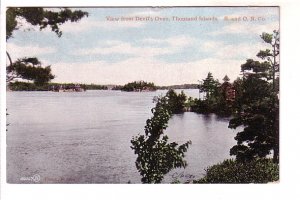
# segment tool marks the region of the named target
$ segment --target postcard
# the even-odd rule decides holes
[[[279,104],[280,52],[279,7],[221,7],[199,7],[195,6],[179,7],[146,7],[8,7],[6,11],[6,89],[7,124],[6,141],[6,181],[10,184],[83,184],[102,184],[179,183],[198,184],[221,183],[279,183]]]

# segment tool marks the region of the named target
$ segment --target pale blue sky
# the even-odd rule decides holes
[[[254,58],[259,49],[266,48],[259,36],[262,32],[271,32],[275,29],[279,29],[279,7],[192,7],[145,8],[79,8],[88,12],[90,16],[77,23],[63,25],[60,29],[64,32],[61,38],[49,30],[40,31],[23,23],[19,30],[15,31],[13,37],[8,42],[7,48],[13,59],[25,56],[37,56],[46,65],[50,65],[56,77],[52,82],[69,82],[107,84],[123,84],[130,81],[141,80],[151,81],[159,85],[166,85],[188,83],[196,83],[200,79],[204,79],[210,70],[217,79],[222,79],[226,73],[233,81],[239,74],[240,66],[247,58]],[[133,17],[137,16],[152,17],[166,17],[171,21],[163,21],[126,22],[122,21],[112,22],[106,20],[106,16],[117,17]],[[182,17],[216,17],[218,21],[194,21],[180,22],[172,20],[173,16]],[[264,18],[264,20],[250,21],[224,21],[224,16],[235,17],[251,16]],[[31,31],[26,31],[29,27]]]

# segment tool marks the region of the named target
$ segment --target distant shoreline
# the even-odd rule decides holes
[[[35,85],[34,83],[22,82],[12,82],[14,83],[9,83],[9,84],[6,91],[51,91],[51,88],[60,86],[69,87],[73,86],[78,85],[85,90],[122,90],[123,86],[124,85],[118,85],[108,84],[104,85],[90,84],[85,84],[65,83],[50,83],[40,86]],[[198,89],[198,84],[182,84],[180,85],[160,86],[155,86],[157,90],[181,89]],[[141,91],[127,91],[130,92],[144,92],[143,90]]]

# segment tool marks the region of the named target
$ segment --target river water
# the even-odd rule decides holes
[[[130,146],[131,137],[143,132],[146,120],[151,117],[151,108],[155,106],[152,101],[153,97],[164,93],[167,91],[145,92],[140,93],[132,92],[110,91],[89,91],[74,93],[38,92],[7,92],[7,103],[8,115],[7,120],[9,124],[7,132],[7,183],[14,183],[135,183],[140,183],[140,176],[135,167],[136,156]],[[181,144],[191,139],[192,144],[188,150],[186,158],[188,165],[185,169],[175,169],[165,176],[164,183],[169,183],[176,179],[183,182],[188,180],[202,177],[207,167],[229,158],[229,149],[236,143],[234,139],[237,130],[228,129],[229,118],[220,118],[214,115],[203,115],[190,112],[172,116],[169,122],[169,126],[166,131],[171,141],[175,141]],[[187,96],[198,97],[198,90],[184,90]]]

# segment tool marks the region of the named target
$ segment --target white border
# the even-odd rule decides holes
[[[5,0],[1,2],[1,115],[1,199],[7,200],[28,199],[34,200],[47,199],[51,200],[64,199],[137,199],[179,199],[236,199],[253,200],[253,198],[266,199],[271,199],[300,198],[300,193],[299,186],[300,172],[298,168],[300,132],[297,126],[300,120],[298,86],[300,72],[299,57],[300,57],[299,50],[300,39],[299,34],[299,5],[296,1],[273,0],[255,1],[251,0],[241,1],[203,1],[187,0],[183,2],[177,0],[159,1],[139,0],[131,1],[126,1],[116,0],[101,2],[94,0],[87,0],[83,2],[60,0],[41,0],[37,1]],[[280,32],[281,36],[281,92],[280,96],[281,106],[281,111],[280,115],[281,119],[280,129],[281,139],[281,158],[280,171],[281,175],[279,184],[256,185],[252,184],[240,185],[139,185],[107,185],[100,184],[88,185],[22,185],[6,184],[6,133],[5,120],[6,116],[5,71],[5,28],[5,6],[39,6],[110,6],[114,5],[119,6],[245,6],[249,5],[256,6],[280,6],[281,28]]]

